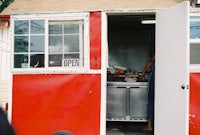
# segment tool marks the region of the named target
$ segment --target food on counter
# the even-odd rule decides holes
[[[127,68],[119,66],[112,66],[114,67],[111,66],[107,69],[108,73],[119,75],[122,75],[126,73],[127,72]]]
[[[137,78],[136,77],[130,78],[132,77],[125,77],[124,81],[125,80],[127,82],[136,82],[137,80]]]

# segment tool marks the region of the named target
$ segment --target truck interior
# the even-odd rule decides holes
[[[155,14],[153,13],[143,14],[145,13],[137,13],[133,14],[112,14],[108,15],[108,57],[107,80],[107,95],[106,124],[107,135],[116,134],[129,134],[139,132],[143,132],[142,128],[147,125],[148,115],[147,116],[148,96],[148,86],[149,80],[151,73],[151,69],[146,73],[145,78],[141,80],[139,76],[140,76],[142,72],[144,67],[149,60],[155,53]],[[130,77],[134,80],[125,81],[125,77]]]

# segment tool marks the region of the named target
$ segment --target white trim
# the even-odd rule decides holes
[[[200,44],[200,39],[199,38],[197,39],[190,39],[190,44]],[[200,21],[200,20],[199,19],[199,21]]]
[[[190,16],[196,16],[197,15],[198,16],[200,12],[200,9],[195,7],[196,8],[190,7]]]
[[[76,12],[72,13],[68,12],[53,12],[49,13],[29,13],[15,14],[11,14],[11,19],[20,20],[25,19],[23,20],[36,19],[44,19],[44,18],[52,20],[55,18],[56,21],[58,17],[59,18],[71,20],[80,19],[80,17],[83,18],[85,18],[89,16],[89,13],[87,12],[78,12],[80,13]]]
[[[186,25],[187,31],[186,40],[187,48],[185,56],[186,54],[186,65],[184,66],[188,67],[186,69],[187,76],[186,81],[186,85],[189,86],[190,82],[189,68],[190,64],[189,65],[190,59],[190,45],[189,47],[190,43],[190,5],[189,1],[187,2],[185,2],[187,7],[187,9],[185,10],[187,10],[186,14],[188,15],[186,15],[187,19],[186,17],[187,21],[187,27]],[[186,107],[187,105],[186,109],[187,111],[185,112],[188,112],[184,115],[186,115],[186,121],[185,126],[186,124],[187,129],[185,129],[185,132],[186,134],[189,133],[189,113],[190,107],[189,109],[190,105],[190,95],[189,88],[185,95],[186,101]]]
[[[140,8],[137,9],[137,8],[134,9],[123,9],[119,10],[121,9],[115,10],[105,10],[105,12],[109,15],[113,15],[118,14],[122,15],[135,14],[135,15],[140,14],[147,14],[145,13],[151,14],[151,13],[155,14],[157,12],[163,10],[159,8],[155,9]]]
[[[49,40],[48,35],[49,37],[48,32],[49,34],[49,29],[46,29],[45,32],[45,48],[44,47],[45,51],[45,52],[43,53],[48,54],[48,45],[46,45],[47,44],[49,44]],[[49,56],[47,55],[44,59],[44,65],[45,63],[44,68],[48,68]],[[48,27],[48,19],[45,19],[45,25],[44,23],[45,27]]]
[[[12,96],[13,90],[12,92],[13,88],[12,89],[13,85],[13,77],[14,76],[10,75],[9,86],[8,91],[9,89],[8,94],[8,116],[7,114],[9,122],[12,123],[12,98],[13,100]]]
[[[189,69],[190,72],[196,72],[194,73],[200,72],[200,64],[190,64]]]
[[[84,65],[85,69],[88,69],[89,71],[90,65],[90,20],[89,22],[90,17],[89,13],[87,13],[87,17],[85,17],[86,19],[84,21],[84,40],[83,38],[84,42],[83,47],[84,51],[83,49],[84,53],[83,55],[84,59]]]
[[[76,68],[68,70],[61,68],[63,69],[59,68],[55,68],[57,67],[50,69],[41,68],[40,70],[26,69],[27,70],[22,69],[24,68],[16,70],[11,73],[13,74],[100,74],[101,72],[101,70],[88,70],[80,69]]]
[[[106,108],[107,102],[107,69],[108,53],[108,46],[107,42],[108,44],[107,37],[107,14],[105,12],[101,12],[101,21],[102,19],[101,28],[102,33],[101,37],[102,45],[101,54],[102,58],[100,59],[102,59],[101,66],[102,71],[101,78],[101,110],[100,108],[101,112],[100,127],[100,135],[106,135],[106,110],[107,106]]]
[[[52,16],[52,14],[73,14],[82,13],[82,14],[90,12],[97,12],[101,11],[99,12],[112,13],[132,13],[137,12],[141,13],[143,12],[147,12],[151,13],[150,12],[154,13],[163,9],[164,8],[157,7],[159,8],[144,8],[132,7],[134,8],[129,8],[107,9],[103,9],[87,10],[78,10],[62,11],[52,11],[48,12],[50,11],[36,12],[14,12],[10,15],[21,15],[19,16],[27,15],[31,15],[35,16],[40,15],[47,15]]]

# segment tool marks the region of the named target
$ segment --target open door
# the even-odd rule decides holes
[[[189,113],[188,105],[189,99],[189,91],[188,87],[189,81],[189,74],[188,70],[189,62],[189,2],[183,2],[173,7],[163,10],[156,14],[156,67],[155,90],[155,135],[188,135]]]

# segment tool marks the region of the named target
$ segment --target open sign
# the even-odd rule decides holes
[[[79,61],[81,60],[73,58],[72,58],[70,59],[63,59],[63,66],[66,67],[78,67],[79,65]]]

